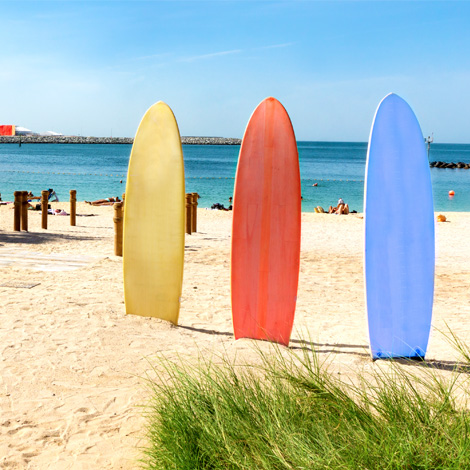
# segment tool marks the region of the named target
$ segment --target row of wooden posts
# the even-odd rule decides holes
[[[28,231],[28,191],[14,191],[14,231]],[[114,251],[116,256],[122,256],[123,236],[123,216],[125,197],[125,192],[122,196],[122,202],[114,203],[114,218],[113,218],[115,230],[114,245]],[[197,231],[197,208],[199,196],[198,193],[186,193],[185,230],[189,235]],[[46,190],[41,192],[42,229],[47,229],[48,219],[48,204],[49,192]],[[70,226],[76,226],[76,190],[70,190]]]
[[[125,197],[124,193],[122,197],[123,201],[113,205],[114,209],[114,218],[113,218],[115,230],[114,245],[114,252],[116,256],[122,256],[123,252],[123,216]],[[190,235],[194,232],[197,232],[197,210],[199,195],[198,193],[187,193],[185,196],[186,205],[185,203],[185,232]]]
[[[14,191],[14,222],[13,231],[28,231],[28,191]],[[43,229],[47,229],[48,219],[48,204],[49,192],[45,189],[41,194],[41,201],[42,221],[41,225]],[[70,226],[76,226],[76,190],[70,190]]]

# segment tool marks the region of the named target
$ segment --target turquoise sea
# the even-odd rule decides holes
[[[14,190],[27,190],[38,196],[43,189],[54,188],[61,200],[69,200],[69,189],[77,189],[77,200],[91,200],[120,195],[124,192],[128,161],[131,149],[131,145],[93,144],[24,144],[20,147],[14,144],[0,144],[0,191],[3,201],[12,200]],[[343,198],[353,210],[362,211],[367,143],[325,142],[298,142],[303,199],[303,211],[312,211],[317,204],[326,207],[336,204],[339,197]],[[212,146],[184,145],[183,149],[185,158],[186,192],[198,192],[202,197],[199,201],[200,207],[208,207],[217,202],[228,205],[228,199],[233,193],[234,180],[239,150],[239,146]],[[435,211],[470,211],[470,170],[458,169],[441,169],[431,168],[433,186]],[[470,163],[470,144],[432,144],[430,152],[430,161],[461,162]],[[453,199],[448,196],[449,190],[456,191]]]

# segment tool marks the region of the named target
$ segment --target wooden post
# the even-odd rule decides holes
[[[198,200],[199,196],[198,193],[192,193],[192,232],[197,232],[197,212]]]
[[[122,209],[124,215],[125,207],[125,198],[126,194],[124,192],[122,195]]]
[[[72,226],[76,226],[76,190],[70,190],[70,225]]]
[[[119,202],[113,205],[114,209],[114,225],[115,229],[114,248],[114,252],[116,256],[123,256],[123,218],[122,213],[123,203]]]
[[[43,190],[41,194],[42,198],[41,201],[42,229],[47,229],[48,213],[48,199],[49,193],[47,190]]]
[[[28,192],[26,191],[22,191],[22,197],[21,218],[21,229],[25,231],[28,231],[28,202],[27,198]]]
[[[13,230],[16,231],[20,231],[21,229],[21,224],[22,202],[22,191],[15,191],[14,194],[14,226]]]
[[[186,194],[186,233],[191,235],[192,231],[192,195],[190,194]]]

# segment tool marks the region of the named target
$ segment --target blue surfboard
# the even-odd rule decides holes
[[[366,302],[371,358],[424,358],[430,334],[434,287],[435,250],[434,213],[430,170],[422,133],[417,119],[409,105],[396,94],[389,94],[382,100],[377,109],[371,130],[367,158],[364,205],[365,223],[365,272]]]

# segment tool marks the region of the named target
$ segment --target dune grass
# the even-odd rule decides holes
[[[400,367],[393,363],[387,373],[376,372],[354,384],[341,381],[336,374],[329,372],[327,364],[320,363],[310,344],[305,343],[302,354],[288,353],[275,346],[273,355],[259,352],[261,365],[240,367],[226,360],[220,366],[201,360],[197,367],[163,361],[164,374],[151,382],[153,400],[149,410],[149,444],[145,451],[144,467],[148,469],[176,469],[180,470],[215,469],[269,470],[294,469],[470,469],[470,417],[465,408],[456,406],[453,399],[458,374],[445,383],[431,368],[419,367],[419,373],[412,367]]]

